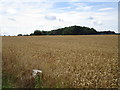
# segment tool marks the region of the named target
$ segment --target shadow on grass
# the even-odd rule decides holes
[[[14,88],[15,87],[14,84],[16,82],[16,78],[12,75],[5,73],[3,73],[2,76],[2,88]]]

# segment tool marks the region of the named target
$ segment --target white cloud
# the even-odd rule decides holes
[[[0,36],[9,35],[11,34],[7,32],[0,32]]]
[[[6,11],[10,14],[14,14],[17,13],[17,10],[12,8],[8,8]]]
[[[56,16],[48,15],[47,14],[44,18],[48,20],[56,20]]]
[[[93,24],[96,25],[101,25],[104,24],[100,21],[93,21]]]
[[[0,2],[18,2],[16,3],[23,2],[34,2],[32,1],[37,2],[84,2],[82,3],[87,2],[119,2],[119,0],[0,0]]]
[[[87,6],[77,5],[76,11],[77,10],[83,10],[84,11],[93,9],[92,8],[92,6]]]
[[[112,10],[114,8],[103,8],[99,9],[99,11],[101,11]]]
[[[64,22],[64,20],[63,19],[59,19],[58,18],[59,22]]]
[[[92,20],[95,18],[91,16],[87,19]]]
[[[11,21],[16,21],[16,19],[12,18],[7,18]]]
[[[5,12],[0,15],[0,21],[2,29],[5,32],[7,32],[12,35],[22,33],[30,34],[31,33],[35,30],[37,29],[44,30],[51,30],[56,29],[60,27],[63,27],[75,25],[85,26],[92,27],[98,30],[110,29],[107,27],[113,26],[111,29],[116,26],[117,20],[115,11],[105,12],[93,11],[93,6],[88,5],[85,3],[71,3],[70,0],[67,2],[71,5],[66,7],[61,13],[60,9],[52,7],[56,4],[57,1],[51,1],[41,0],[41,3],[39,0],[35,0],[34,2],[36,3],[30,3],[34,0],[28,1],[29,0],[22,1],[18,0],[20,1],[15,0],[13,3],[5,2],[0,5],[1,8],[1,6],[3,7],[0,11],[6,11],[6,14]],[[68,9],[70,10],[65,10]],[[80,0],[76,0],[78,1]],[[74,6],[76,7],[73,7]]]

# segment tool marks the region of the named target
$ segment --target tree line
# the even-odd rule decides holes
[[[82,26],[84,27],[80,26],[75,26],[77,25],[73,26],[72,26],[61,28],[54,30],[48,31],[40,30],[36,30],[32,33],[30,35],[26,34],[27,35],[18,34],[18,36],[27,36],[40,35],[97,35],[110,34],[115,34],[115,32],[113,31],[97,31],[93,28],[86,27]]]

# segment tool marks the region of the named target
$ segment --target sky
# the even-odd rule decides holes
[[[98,31],[109,31],[107,30],[118,32],[118,0],[74,0],[0,0],[0,27],[1,35],[9,35],[28,34],[32,33],[36,30],[43,30],[48,31],[60,28],[76,25],[80,26],[84,26],[96,29]]]

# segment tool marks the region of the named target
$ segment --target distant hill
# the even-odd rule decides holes
[[[49,31],[45,31],[41,30],[43,31],[39,30],[35,30],[34,33],[31,33],[30,36],[33,35],[97,35],[110,34],[115,34],[115,32],[113,31],[100,31],[100,32],[95,30],[94,28],[84,27],[85,26],[81,27],[83,26],[78,26],[74,25],[76,26],[72,26],[61,28],[54,30]],[[19,36],[21,35],[20,33]],[[25,34],[24,36],[26,36]]]
[[[51,35],[83,35],[96,34],[97,32],[95,29],[86,27],[76,26],[72,26],[68,27],[62,28],[55,30],[53,30],[48,33]]]

